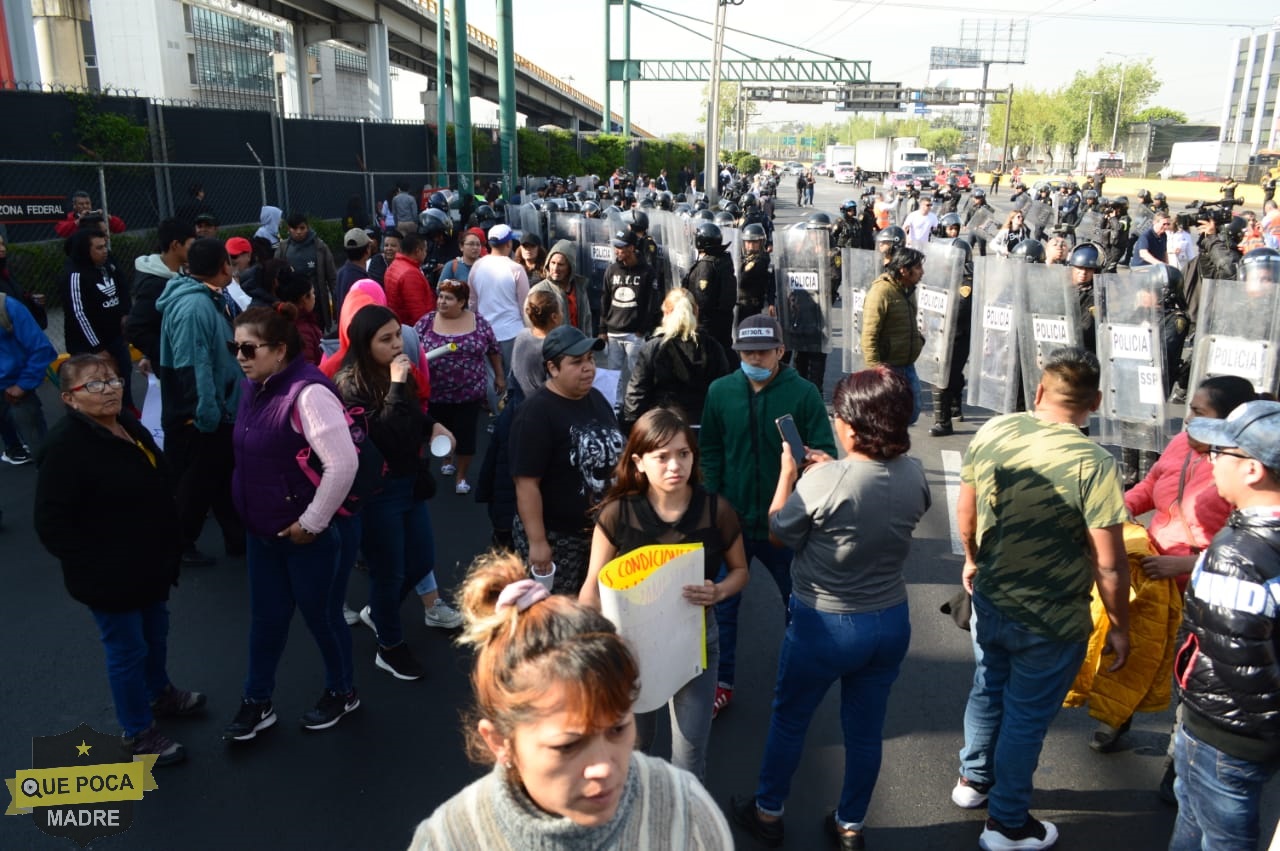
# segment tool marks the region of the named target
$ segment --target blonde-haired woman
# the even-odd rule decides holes
[[[699,423],[707,390],[711,382],[731,372],[732,368],[723,347],[711,336],[697,333],[697,305],[688,289],[676,288],[668,292],[662,303],[662,321],[655,335],[642,346],[624,395],[620,424],[625,433],[648,410],[660,406],[679,410],[695,428]]]

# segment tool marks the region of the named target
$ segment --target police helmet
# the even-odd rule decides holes
[[[685,193],[679,193],[675,195],[673,200],[678,204],[687,203],[688,200]]]
[[[709,252],[721,249],[723,245],[721,228],[713,222],[703,222],[696,227],[694,244],[697,250]]]
[[[708,209],[709,205],[705,197],[695,199],[694,206],[695,211],[702,211]]]
[[[946,180],[946,184],[948,187],[955,188],[959,186],[959,181],[957,177],[951,176]]]
[[[672,211],[674,208],[674,202],[672,194],[670,192],[664,191],[659,194],[658,201],[659,208],[665,211]]]
[[[692,216],[693,209],[691,205],[685,202],[681,202],[675,205],[674,212],[681,216],[688,217]]]
[[[1137,194],[1138,198],[1142,201],[1151,201],[1151,195],[1147,189],[1143,188],[1138,190]]]
[[[1123,196],[1118,196],[1112,201],[1113,205],[1119,208],[1126,208],[1130,205],[1127,196]]]
[[[841,203],[840,208],[842,214],[847,215],[851,213],[856,214],[857,212],[857,202],[853,199],[847,199]]]
[[[1157,201],[1163,201],[1167,200],[1166,194],[1162,192],[1156,192],[1153,197]]]
[[[1071,252],[1067,259],[1067,266],[1088,269],[1096,272],[1101,270],[1103,266],[1103,257],[1102,252],[1096,244],[1089,242],[1084,242],[1077,245]]]
[[[585,215],[594,217],[601,212],[601,207],[596,201],[585,201],[582,206],[582,211]]]
[[[1280,271],[1280,251],[1267,247],[1258,247],[1247,252],[1243,257],[1240,264],[1240,269],[1242,278],[1254,270],[1269,267],[1273,270],[1273,274]]]
[[[826,213],[821,211],[813,211],[806,216],[806,224],[825,226],[829,227],[832,223],[830,216]]]
[[[741,209],[735,202],[725,200],[721,202],[720,207],[721,211],[729,214],[735,218],[735,219],[741,215]]]
[[[704,207],[704,208],[699,209],[695,212],[694,217],[696,219],[713,223],[715,215],[712,211]]]
[[[449,202],[447,197],[442,191],[435,191],[429,196],[427,204],[428,208],[435,209],[447,212],[449,209]]]
[[[974,188],[971,193],[971,197],[974,199],[985,199],[986,195],[985,189],[978,188]]]
[[[497,216],[493,207],[487,204],[481,204],[474,211],[472,218],[476,225],[487,231],[488,227],[497,223]]]
[[[742,197],[742,207],[744,211],[749,211],[756,205],[757,201],[755,195],[748,193]]]
[[[1100,197],[1097,190],[1091,189],[1087,189],[1082,193],[1083,197],[1086,201],[1090,200],[1097,201]]]
[[[1043,244],[1037,240],[1028,238],[1017,243],[1010,252],[1010,257],[1018,259],[1028,263],[1044,263],[1046,259],[1046,253]]]
[[[742,231],[742,238],[744,242],[762,242],[767,240],[767,235],[763,226],[757,223],[750,223]]]
[[[896,247],[900,247],[904,245],[906,241],[906,233],[900,226],[892,225],[881,230],[876,234],[875,241],[876,245],[888,243]]]
[[[429,208],[420,214],[420,232],[424,235],[430,237],[441,235],[447,238],[453,234],[453,221],[447,214],[436,208]]]
[[[1041,184],[1036,188],[1037,194],[1050,194],[1052,187],[1048,184]]]
[[[963,237],[956,237],[951,240],[950,244],[961,250],[965,256],[965,264],[971,262],[972,258],[972,246],[968,240]]]
[[[630,227],[633,232],[638,232],[647,231],[649,227],[649,219],[647,214],[641,210],[634,210],[623,216],[623,221],[629,223]]]
[[[714,214],[714,224],[722,228],[727,227],[733,228],[736,224],[736,219],[731,213],[722,210]]]
[[[610,204],[602,209],[602,216],[606,217],[614,215],[620,215],[622,212],[618,206],[614,204]]]
[[[939,220],[939,226],[945,229],[946,228],[951,226],[962,227],[962,220],[958,213],[951,212],[943,215]]]
[[[651,196],[647,195],[641,199],[638,205],[640,209],[652,209],[656,208],[656,204],[654,198]]]

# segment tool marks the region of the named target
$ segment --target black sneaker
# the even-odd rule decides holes
[[[396,678],[408,681],[418,680],[425,676],[425,670],[413,656],[406,643],[402,643],[392,648],[379,648],[375,658],[376,666],[391,673]]]
[[[122,737],[122,745],[126,753],[131,757],[155,754],[155,766],[161,766],[179,763],[185,759],[185,751],[183,746],[160,734],[154,724],[134,737]]]
[[[846,831],[838,824],[836,810],[831,810],[824,819],[826,833],[833,847],[845,851],[865,851],[865,841],[861,830],[852,832]]]
[[[234,720],[223,730],[223,739],[229,741],[247,741],[255,738],[258,733],[274,725],[278,719],[270,701],[256,702],[244,699]]]
[[[206,704],[207,700],[206,696],[199,692],[180,690],[170,684],[162,694],[150,703],[154,717],[174,717],[192,715],[200,712]]]
[[[1058,831],[1053,823],[1040,821],[1028,814],[1026,822],[1022,826],[1015,828],[1008,828],[992,818],[988,818],[985,828],[979,839],[979,847],[985,851],[1041,851],[1052,847],[1058,839]]]
[[[776,848],[782,846],[784,838],[784,828],[782,819],[766,822],[760,818],[753,795],[740,799],[735,796],[730,798],[730,809],[733,822],[766,847]]]
[[[315,731],[327,729],[334,726],[344,715],[353,711],[360,706],[360,700],[354,688],[344,696],[329,690],[325,691],[313,709],[305,713],[301,719],[301,724],[304,729]]]
[[[0,457],[1,460],[12,465],[23,465],[32,461],[32,457],[28,449],[24,446],[18,446],[18,447],[6,450]]]

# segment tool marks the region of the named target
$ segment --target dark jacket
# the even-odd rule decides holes
[[[124,283],[115,278],[110,267],[95,267],[90,264],[69,264],[59,279],[59,292],[64,308],[64,336],[67,352],[71,354],[100,352],[123,336],[122,319],[129,313],[129,302]]]
[[[702,254],[686,276],[682,284],[693,296],[698,308],[698,328],[724,346],[732,345],[733,310],[737,299],[737,282],[732,260],[726,251],[718,254]]]
[[[413,476],[417,474],[424,442],[434,426],[435,421],[420,408],[415,393],[410,393],[406,382],[391,384],[384,402],[380,407],[362,396],[343,381],[343,375],[340,371],[336,378],[344,405],[349,408],[363,408],[368,414],[369,436],[385,460],[389,475],[393,477]]]
[[[699,424],[707,392],[711,383],[732,371],[723,347],[713,337],[700,333],[691,339],[656,337],[642,345],[625,391],[620,420],[621,429],[626,433],[641,415],[653,407],[679,407],[691,424]]]
[[[165,265],[159,253],[140,257],[135,260],[136,278],[133,285],[132,305],[126,323],[126,335],[128,342],[134,346],[156,366],[159,362],[161,319],[156,303],[169,281],[178,275]]]
[[[1177,640],[1174,673],[1184,705],[1183,723],[1197,737],[1216,748],[1241,759],[1268,763],[1280,758],[1280,628],[1280,616],[1271,589],[1280,572],[1280,517],[1256,515],[1235,510],[1213,540],[1193,573],[1186,592],[1182,625]]]
[[[61,562],[65,586],[74,599],[98,610],[117,612],[139,609],[168,599],[170,585],[176,585],[183,543],[178,513],[167,466],[150,433],[126,412],[119,416],[120,423],[156,460],[154,467],[142,451],[81,414],[70,412],[51,429],[38,453],[39,472],[34,505],[35,528],[45,548]],[[141,523],[147,528],[140,534],[128,534]]]
[[[475,497],[477,502],[487,504],[490,522],[495,531],[509,534],[513,527],[513,521],[517,511],[517,502],[514,481],[511,471],[509,447],[511,430],[518,408],[524,397],[517,382],[513,382],[512,391],[506,405],[494,421],[494,430],[487,447],[476,483]]]
[[[169,283],[155,305],[162,315],[160,354],[156,369],[161,386],[163,423],[168,429],[191,421],[202,433],[213,433],[222,424],[231,422],[238,404],[244,372],[225,344],[234,338],[231,318],[226,306],[225,293],[214,291],[198,280],[187,276],[179,276]]]

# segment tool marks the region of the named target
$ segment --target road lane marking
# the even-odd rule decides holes
[[[940,454],[944,472],[944,483],[948,513],[948,522],[950,531],[952,552],[958,555],[963,555],[963,549],[960,538],[956,516],[956,507],[958,502],[962,461],[962,456],[960,452],[952,450],[942,450]]]

